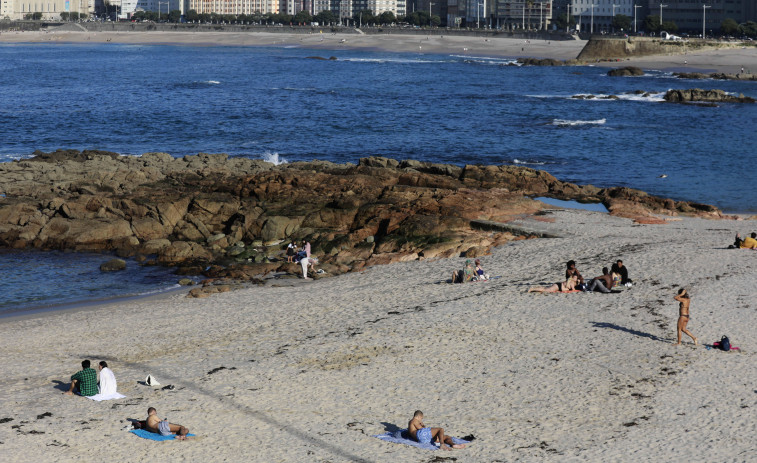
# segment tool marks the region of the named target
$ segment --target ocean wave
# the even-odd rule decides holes
[[[604,125],[606,122],[606,118],[595,120],[577,120],[555,119],[552,120],[552,125],[563,127],[590,126],[597,125]]]
[[[533,160],[520,160],[516,158],[511,161],[513,164],[520,165],[545,165],[548,163],[546,162],[539,161]]]
[[[642,94],[631,93],[615,94],[589,94],[587,93],[570,95],[570,96],[562,98],[575,99],[585,101],[599,101],[603,102],[614,101],[627,101],[650,102],[658,102],[663,101],[664,92],[646,92]]]
[[[279,165],[288,163],[288,161],[279,155],[279,153],[267,151],[262,154],[262,160],[269,162],[275,165]]]
[[[446,61],[438,60],[410,59],[388,58],[346,58],[341,61],[357,62],[362,63],[378,63],[382,64],[386,63],[399,64],[426,64],[441,63]]]

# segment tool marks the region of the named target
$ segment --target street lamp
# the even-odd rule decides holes
[[[660,16],[659,14],[660,22],[660,28],[662,29],[663,20],[662,19],[662,8],[664,7],[668,7],[668,5],[660,3],[659,7],[660,9]]]
[[[569,31],[569,27],[570,27],[569,21],[571,14],[571,10],[572,4],[568,3],[567,7],[566,20],[566,33],[570,32]]]
[[[433,26],[432,25],[432,20],[431,22],[432,14],[432,5],[436,4],[432,2],[429,2],[429,27]]]
[[[638,32],[637,31],[637,15],[636,10],[642,6],[640,5],[635,5],[634,3],[634,33]]]
[[[702,39],[705,40],[705,14],[706,8],[710,8],[712,6],[708,6],[704,4],[702,5],[703,9],[703,14],[702,35]]]
[[[613,33],[615,32],[614,25],[615,12],[615,8],[621,5],[617,5],[613,3],[612,6],[612,21],[611,26],[612,24]]]
[[[590,29],[590,33],[593,34],[593,18],[594,16],[593,12],[594,8],[594,4],[592,2],[591,5],[591,16]]]

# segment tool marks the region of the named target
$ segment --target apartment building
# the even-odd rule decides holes
[[[494,9],[494,13],[500,26],[510,29],[520,29],[541,30],[551,28],[553,13],[553,4],[552,0],[538,1],[540,0],[495,0]],[[496,27],[496,23],[492,26]]]
[[[611,30],[613,16],[621,14],[633,18],[634,14],[634,0],[573,0],[569,6],[570,13],[576,20],[578,29],[584,32],[590,32],[597,33]],[[639,9],[641,2],[637,2],[637,20],[640,25],[644,21]]]
[[[0,0],[0,19],[7,18],[13,20],[22,19],[28,14],[37,12],[42,13],[42,19],[47,20],[59,20],[61,12],[80,12],[84,14],[92,14],[94,4],[89,0]]]
[[[662,12],[663,22],[672,21],[682,30],[696,31],[701,33],[703,23],[708,34],[712,31],[716,32],[720,29],[720,25],[724,19],[729,18],[741,23],[748,21],[757,21],[757,0],[700,0],[696,1],[686,0],[670,0],[666,1],[650,0],[648,4],[649,15],[660,15],[660,3],[663,3]]]

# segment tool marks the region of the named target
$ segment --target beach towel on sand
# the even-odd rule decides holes
[[[440,448],[433,444],[434,443],[423,444],[411,438],[406,429],[402,429],[394,432],[387,432],[383,434],[372,436],[388,442],[408,445],[428,450],[437,450]],[[456,444],[467,444],[470,442],[458,438],[452,437],[453,442]]]
[[[136,435],[145,439],[157,441],[161,441],[176,440],[174,434],[168,436],[164,436],[150,431],[145,429],[136,429],[129,431]],[[190,433],[186,436],[196,436]]]
[[[106,367],[100,371],[99,392],[98,394],[91,396],[87,398],[98,401],[118,399],[127,397],[117,392],[117,383],[113,371]]]

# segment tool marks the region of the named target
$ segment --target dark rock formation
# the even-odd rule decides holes
[[[742,94],[736,96],[727,94],[725,91],[717,89],[710,90],[694,89],[678,90],[668,90],[664,96],[664,101],[681,103],[690,102],[723,103],[754,103],[755,99],[750,97],[746,97]]]
[[[607,74],[609,76],[618,76],[622,77],[627,76],[644,76],[644,71],[640,68],[632,66],[627,66],[625,67],[609,70]]]
[[[148,153],[138,157],[91,151],[62,151],[38,154],[32,159],[0,164],[0,226],[0,247],[115,252],[121,257],[138,256],[143,264],[174,266],[181,275],[202,273],[215,281],[238,280],[257,281],[270,271],[298,275],[299,265],[286,263],[283,253],[287,240],[309,240],[327,276],[378,264],[408,260],[469,254],[482,255],[506,241],[531,236],[503,225],[510,220],[538,212],[544,205],[527,197],[535,195],[602,203],[615,215],[634,218],[680,213],[710,217],[722,216],[716,208],[654,197],[637,190],[622,188],[601,189],[562,182],[545,172],[517,166],[459,166],[371,157],[361,159],[358,165],[323,162],[301,162],[277,166],[263,161],[206,154],[176,158],[164,153]],[[224,291],[227,282],[202,285],[209,291]],[[473,224],[483,222],[499,225],[485,229]]]
[[[732,74],[724,73],[712,73],[708,74],[702,73],[693,72],[689,73],[673,73],[674,76],[683,79],[704,79],[727,80],[757,81],[757,74],[745,73]]]
[[[116,258],[108,260],[110,261],[105,262],[100,265],[100,270],[104,272],[118,271],[125,270],[126,266],[126,262],[121,259],[114,259]]]

